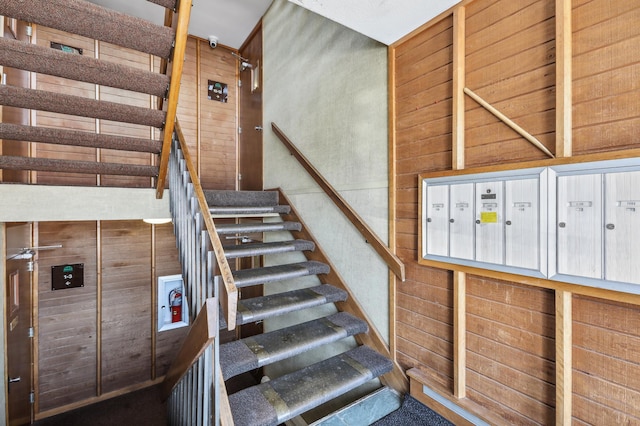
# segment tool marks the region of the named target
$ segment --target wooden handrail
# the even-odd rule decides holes
[[[177,7],[177,14],[173,14],[173,23],[172,27],[176,29],[176,35],[172,63],[170,70],[171,83],[169,88],[168,99],[164,104],[166,111],[165,126],[163,130],[163,142],[159,165],[159,172],[156,187],[156,196],[158,199],[162,198],[166,181],[170,150],[177,112],[177,107],[180,88],[180,83],[183,69],[191,10],[192,8],[192,0],[179,0]]]
[[[164,401],[170,396],[171,392],[176,385],[203,353],[214,341],[218,332],[218,313],[217,309],[218,301],[214,298],[208,298],[196,318],[178,354],[171,365],[161,386],[162,397]]]
[[[333,201],[342,212],[360,232],[363,236],[372,246],[381,258],[385,261],[388,266],[401,281],[405,282],[405,267],[401,260],[383,243],[375,233],[318,171],[308,160],[295,146],[276,124],[272,122],[272,129],[279,138],[289,150],[316,182]]]
[[[224,285],[224,291],[221,291],[219,295],[221,304],[229,330],[235,329],[236,324],[236,320],[238,293],[225,253],[214,223],[193,162],[178,120],[176,118],[175,131],[178,138],[194,189],[194,193],[198,201],[205,225],[208,232]]]

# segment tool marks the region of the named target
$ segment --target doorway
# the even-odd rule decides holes
[[[35,253],[30,249],[32,240],[32,225],[28,223],[7,223],[6,228],[6,237],[5,244],[7,256],[5,266],[5,316],[7,389],[8,425],[30,424],[33,420],[33,327],[33,263]]]

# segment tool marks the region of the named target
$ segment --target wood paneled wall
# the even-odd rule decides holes
[[[187,328],[157,332],[156,321],[152,311],[156,306],[154,287],[158,276],[180,274],[180,268],[172,225],[149,225],[139,221],[96,222],[41,222],[37,224],[38,245],[62,244],[63,248],[39,251],[37,261],[37,346],[36,378],[37,402],[36,413],[58,410],[66,406],[82,405],[109,393],[115,394],[150,383],[165,374],[173,357],[186,334]],[[52,291],[51,286],[51,266],[84,263],[84,287]]]
[[[434,262],[419,264],[418,241],[419,235],[418,174],[464,168],[523,167],[548,157],[462,91],[466,86],[538,139],[551,152],[580,161],[583,154],[596,154],[599,159],[637,155],[640,102],[638,76],[640,61],[637,46],[640,41],[640,4],[623,0],[541,0],[467,0],[390,47],[392,155],[396,221],[393,225],[396,251],[407,267],[407,282],[395,284],[395,354],[402,367],[415,369],[420,381],[449,400],[493,424],[630,424],[640,422],[638,407],[640,367],[637,347],[640,304],[637,296],[542,280],[536,280]],[[570,105],[564,108],[558,99],[568,94]],[[571,130],[564,134],[558,126],[566,122]]]
[[[37,245],[62,244],[64,248],[38,252],[38,292],[36,302],[36,414],[40,417],[49,415],[149,384],[165,374],[186,333],[184,328],[156,333],[153,310],[156,306],[154,286],[158,276],[180,274],[180,269],[172,226],[151,226],[139,221],[89,222],[41,222],[36,225]],[[230,50],[222,46],[211,50],[206,41],[189,37],[181,89],[178,115],[193,156],[197,161],[204,189],[235,189],[237,170],[236,146],[237,138],[237,63]],[[144,138],[159,138],[159,129],[38,111],[28,111],[5,108],[2,116],[8,121],[37,125]],[[161,64],[158,58],[90,39],[35,25],[32,42],[48,47],[52,41],[83,49],[83,54],[148,70],[157,70]],[[23,85],[45,90],[148,107],[155,105],[156,99],[151,96],[34,73]],[[156,156],[109,150],[33,143],[30,155],[48,158],[142,164],[154,164]],[[153,181],[147,178],[40,172],[33,172],[31,182],[41,184],[134,187],[152,187]],[[83,288],[51,291],[51,266],[84,262],[85,284]],[[207,99],[208,79],[226,83],[229,90],[226,104]],[[1,151],[9,155],[29,155],[29,144],[4,141]],[[29,173],[4,173],[5,181],[29,182]]]
[[[237,81],[237,61],[231,51],[221,46],[211,50],[207,41],[189,37],[181,87],[178,116],[191,153],[197,165],[203,189],[236,189],[237,163],[237,112],[238,104]],[[223,103],[215,100],[208,99],[208,84],[209,80],[227,84],[228,92],[227,102]],[[182,102],[186,98],[190,102]]]

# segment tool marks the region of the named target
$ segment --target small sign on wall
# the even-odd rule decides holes
[[[84,263],[74,264],[51,266],[52,280],[52,290],[56,290],[81,287],[84,287],[83,276],[84,266]]]
[[[83,49],[70,46],[55,42],[51,41],[53,42],[50,42],[50,47],[57,50],[60,50],[66,53],[81,55],[83,54]]]
[[[227,102],[228,92],[228,85],[224,83],[208,80],[208,99],[217,101],[225,103]]]

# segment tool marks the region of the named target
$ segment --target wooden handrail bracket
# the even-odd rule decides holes
[[[173,362],[162,384],[162,391],[163,399],[167,399],[175,386],[204,352],[207,347],[213,343],[216,336],[218,325],[218,300],[215,298],[210,298],[206,300],[204,305],[193,324],[181,348]]]
[[[332,200],[342,212],[360,232],[366,240],[386,263],[388,266],[401,281],[405,282],[405,268],[402,262],[380,239],[375,233],[353,209],[349,205],[342,197],[295,146],[276,124],[272,122],[272,128],[274,132],[316,182]]]

